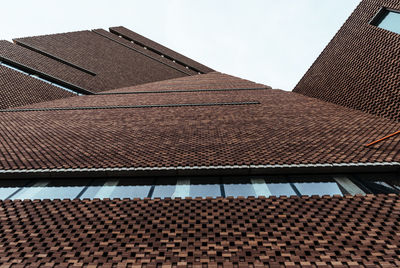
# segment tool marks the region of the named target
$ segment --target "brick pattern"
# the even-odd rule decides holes
[[[302,267],[400,267],[400,261],[400,197],[396,195],[368,195],[364,196],[284,197],[256,198],[178,199],[88,200],[0,201],[0,264],[4,266],[23,267],[80,267],[84,266],[127,267]]]
[[[0,114],[0,169],[84,168],[155,167],[253,165],[314,164],[388,162],[400,162],[400,135],[377,144],[370,148],[363,147],[365,144],[400,129],[400,123],[298,94],[279,90],[265,89],[228,92],[205,92],[149,94],[83,96],[35,105],[37,107],[74,107],[92,105],[176,104],[196,101],[210,103],[219,101],[228,102],[238,102],[257,101],[261,103],[254,105],[195,107],[168,107],[132,109],[13,112]],[[207,74],[203,84],[197,84],[200,88],[208,87],[207,83],[218,84],[225,88],[234,85],[235,77],[213,74]],[[203,74],[186,79],[181,85],[182,89],[192,84],[191,79],[197,81]],[[243,83],[243,79],[235,78],[239,85]],[[171,85],[171,80],[166,82]]]
[[[102,92],[102,93],[137,92],[147,92],[151,91],[166,92],[173,90],[180,91],[187,89],[193,90],[200,89],[222,89],[249,88],[255,90],[227,91],[173,92],[162,94],[157,93],[137,94],[103,95],[94,95],[82,96],[78,98],[53,101],[40,103],[28,106],[23,108],[44,108],[67,107],[102,106],[133,105],[157,105],[187,103],[214,103],[233,102],[254,101],[262,97],[266,94],[265,90],[270,90],[270,87],[224,74],[214,72],[207,74],[167,80],[161,82],[157,82],[119,89]]]
[[[94,29],[96,30],[92,30],[92,32],[99,34],[131,48],[138,51],[144,54],[150,58],[153,58],[153,60],[161,62],[166,65],[179,70],[183,73],[189,75],[194,75],[198,74],[198,73],[190,69],[188,69],[181,65],[174,63],[170,60],[164,57],[162,57],[158,54],[148,49],[145,49],[141,46],[136,43],[129,42],[129,41],[105,30],[101,29]]]
[[[363,0],[297,85],[293,91],[313,97],[395,120],[400,121],[400,78],[399,74],[400,66],[400,35],[369,24],[370,20],[377,14],[381,7],[385,7],[400,10],[400,3],[396,0]]]
[[[110,32],[117,34],[115,35],[120,35],[125,36],[131,39],[136,42],[138,42],[161,53],[181,62],[200,71],[204,73],[208,73],[214,71],[214,70],[202,64],[172,50],[143,36],[136,33],[124,27],[120,26],[121,27],[111,27]]]
[[[87,76],[92,77],[87,81],[80,78],[75,81],[84,88],[94,92],[151,82],[184,76],[188,75],[177,70],[167,66],[144,55],[121,45],[91,31],[74,32],[57,34],[15,39],[32,46],[79,66],[92,71],[98,74],[93,77],[83,72]],[[48,72],[52,70],[43,69]]]
[[[93,76],[57,61],[45,56],[28,49],[9,42],[4,40],[0,40],[0,56],[7,58],[13,61],[37,70],[44,73],[54,77],[82,87],[86,89],[92,89],[96,88],[96,78]]]
[[[3,109],[20,106],[63,98],[77,96],[74,94],[26,75],[13,70],[7,67],[0,66],[0,109]]]
[[[157,90],[164,91],[177,90],[210,89],[225,89],[248,88],[271,88],[271,87],[244,79],[218,72],[211,72],[207,74],[185,77],[184,77],[156,82],[139,85],[137,86],[127,87],[105,91],[104,93],[136,92],[145,91],[153,91]]]

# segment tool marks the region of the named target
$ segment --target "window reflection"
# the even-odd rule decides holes
[[[0,199],[3,200],[9,198],[14,194],[21,189],[21,187],[25,186],[29,181],[25,180],[0,180]]]
[[[339,187],[337,183],[333,182],[313,182],[309,183],[294,183],[295,187],[297,188],[301,195],[334,195],[338,194],[341,195],[343,194]]]
[[[89,199],[98,198],[102,199],[105,198],[143,198],[148,197],[149,192],[151,188],[152,181],[150,178],[150,183],[146,184],[149,179],[140,181],[131,179],[111,179],[109,180],[97,180],[92,183],[82,195],[81,198],[91,198]]]
[[[400,13],[387,10],[386,10],[384,11],[383,11],[381,20],[380,21],[376,26],[377,26],[380,28],[394,32],[400,34]]]
[[[152,198],[171,198],[173,195],[174,194],[177,182],[177,180],[175,179],[171,179],[167,178],[169,179],[158,179],[156,182],[152,196]]]
[[[245,197],[252,196],[256,196],[256,194],[253,186],[249,178],[244,178],[240,180],[228,179],[224,179],[223,181],[223,185],[226,197],[231,196],[236,197],[241,196]]]
[[[217,177],[209,177],[205,178],[203,177],[201,178],[191,178],[190,181],[190,197],[196,198],[197,197],[218,197],[222,195],[221,192],[220,179]]]
[[[108,198],[144,198],[148,197],[155,198],[216,197],[241,196],[245,197],[254,196],[268,196],[317,195],[322,195],[380,193],[400,193],[400,181],[397,174],[390,173],[376,174],[358,174],[354,177],[341,175],[332,177],[311,175],[291,176],[280,176],[212,177],[199,177],[159,178],[155,180],[151,178],[87,179],[22,180],[0,180],[0,199],[50,199],[97,198],[101,199]]]
[[[270,188],[271,195],[276,196],[289,196],[296,195],[296,193],[289,183],[267,183],[269,190]]]
[[[77,197],[85,187],[88,184],[89,180],[51,180],[42,180],[36,182],[29,186],[23,187],[21,190],[11,197],[11,199],[72,199]]]

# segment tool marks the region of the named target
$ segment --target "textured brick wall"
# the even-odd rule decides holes
[[[400,135],[367,148],[363,145],[400,129],[400,123],[290,92],[269,89],[255,90],[211,92],[182,92],[81,96],[69,99],[37,104],[29,107],[43,108],[62,107],[76,107],[77,110],[12,112],[0,112],[0,128],[4,129],[0,134],[0,169],[87,168],[154,167],[255,165],[366,163],[400,162]],[[221,88],[243,86],[244,80],[230,76],[211,73],[166,81],[165,85],[157,82],[152,89],[168,90],[175,83],[174,89],[184,89],[194,85],[200,88]],[[214,103],[218,102],[260,102],[253,105],[232,105],[161,107],[146,108],[82,109],[78,107],[200,103]],[[259,87],[258,83],[246,83],[246,87]],[[142,90],[148,87],[138,86]]]
[[[18,267],[81,267],[89,264],[110,267],[168,267],[352,267],[400,267],[400,197],[396,195],[366,195],[368,196],[300,197],[243,198],[139,200],[88,200],[0,201],[0,265],[8,267],[14,264]]]
[[[16,41],[29,45],[86,69],[96,73],[96,76],[92,76],[80,71],[80,76],[77,80],[72,73],[76,73],[76,69],[67,66],[70,71],[63,73],[57,72],[57,75],[63,75],[67,81],[73,81],[84,88],[94,92],[146,83],[196,74],[195,72],[189,73],[185,73],[176,68],[172,68],[160,62],[162,58],[158,61],[148,57],[147,52],[140,53],[121,44],[124,40],[116,42],[94,32],[89,31],[74,32],[48,35],[16,39]],[[44,72],[52,72],[52,70],[46,66],[40,65]],[[90,77],[82,80],[82,76]],[[131,44],[125,40],[129,45]]]
[[[168,48],[149,39],[130,30],[124,27],[111,27],[109,31],[117,35],[121,35],[155,50],[158,52],[170,57],[190,67],[192,67],[204,73],[208,73],[213,71],[212,69],[183,55],[176,52]]]
[[[21,73],[4,66],[0,66],[0,109],[21,106],[30,104],[75,96],[75,94],[69,92]]]
[[[304,76],[295,88],[295,92],[363,111],[396,120],[400,120],[400,35],[369,24],[369,22],[382,7],[400,10],[400,2],[396,0],[363,0]]]

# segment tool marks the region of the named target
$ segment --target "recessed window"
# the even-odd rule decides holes
[[[396,11],[384,8],[383,7],[371,22],[371,24],[383,29],[391,31],[400,34],[400,11]]]
[[[233,197],[285,196],[302,195],[350,195],[370,193],[377,194],[400,193],[400,179],[397,174],[371,174],[357,174],[353,176],[337,175],[332,177],[324,175],[256,176],[244,176],[182,177],[176,178],[170,177],[148,178],[150,177],[138,178],[81,179],[64,179],[0,180],[0,200],[31,199],[92,199],[97,198],[101,199],[110,198],[160,198]]]

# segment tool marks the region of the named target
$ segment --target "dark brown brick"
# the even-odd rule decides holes
[[[295,92],[373,114],[400,121],[400,78],[399,74],[400,66],[400,35],[374,26],[369,23],[382,7],[400,10],[400,3],[396,0],[363,0],[311,67],[294,89]]]

